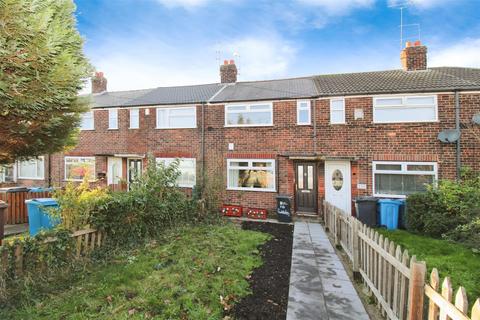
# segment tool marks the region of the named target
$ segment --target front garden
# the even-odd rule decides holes
[[[408,250],[410,254],[416,255],[417,259],[426,261],[427,266],[437,268],[440,272],[440,277],[450,277],[455,287],[461,286],[465,287],[471,302],[480,296],[480,243],[480,175],[469,170],[464,170],[461,181],[453,181],[447,180],[439,181],[437,185],[428,186],[427,192],[410,195],[407,199],[406,224],[407,230],[390,231],[379,229],[379,232]]]
[[[192,197],[188,197],[175,185],[178,175],[177,162],[170,165],[156,164],[151,160],[144,174],[131,186],[130,192],[113,192],[100,188],[92,188],[86,183],[68,186],[54,195],[60,205],[60,210],[49,209],[48,214],[62,222],[54,230],[32,237],[26,236],[7,241],[0,248],[0,319],[131,319],[211,319],[255,317],[265,319],[285,318],[288,298],[293,227],[286,225],[270,226],[260,223],[244,224],[242,229],[238,226],[224,221],[219,215],[219,198],[203,192],[216,188],[210,185],[195,189]],[[94,234],[71,237],[85,229],[94,229],[98,238],[91,238]]]

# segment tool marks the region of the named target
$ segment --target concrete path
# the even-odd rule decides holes
[[[340,319],[351,320],[368,320],[369,317],[343,266],[329,240],[323,228],[319,223],[305,222],[294,222],[294,233],[288,307],[287,320],[307,319],[334,320]]]

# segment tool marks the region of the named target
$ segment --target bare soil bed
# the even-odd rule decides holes
[[[256,222],[242,222],[242,229],[258,231],[271,234],[272,238],[259,248],[264,262],[262,266],[254,270],[249,281],[252,294],[247,296],[237,303],[227,314],[235,319],[242,319],[253,320],[260,319],[264,320],[275,319],[286,319],[288,300],[291,259],[292,246],[293,240],[293,225]]]

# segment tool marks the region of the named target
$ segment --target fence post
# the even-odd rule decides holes
[[[4,201],[0,201],[0,244],[1,246],[4,236],[4,225],[6,224],[7,218],[7,211],[8,203],[7,205]]]
[[[351,217],[352,237],[352,256],[353,262],[352,260],[353,268],[353,276],[355,280],[361,280],[361,275],[359,271],[360,258],[359,241],[358,230],[359,232],[359,225],[360,221],[359,221],[355,218]]]
[[[411,273],[409,285],[408,308],[408,320],[423,320],[424,293],[425,279],[426,270],[426,266],[424,262],[419,262],[415,261],[413,257],[410,265]]]
[[[339,231],[338,221],[338,217],[337,219],[338,214],[338,210],[335,206],[333,210],[334,216],[334,240],[335,246],[338,246],[339,244],[338,229]]]

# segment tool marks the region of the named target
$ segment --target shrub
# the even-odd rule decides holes
[[[445,236],[446,238],[457,242],[460,242],[472,248],[477,252],[480,252],[480,218],[478,216],[468,223],[457,226],[455,229],[449,232]]]
[[[68,183],[64,189],[56,190],[53,194],[53,198],[55,198],[59,204],[60,208],[59,212],[51,209],[50,214],[61,216],[61,224],[66,228],[74,230],[86,227],[89,223],[92,214],[99,205],[109,200],[110,196],[108,189],[99,187],[94,188],[90,188],[89,183],[86,179],[79,185],[75,185],[72,183]]]
[[[91,220],[96,227],[106,230],[112,240],[117,243],[134,242],[143,238],[156,236],[167,228],[195,220],[197,216],[195,202],[187,197],[176,185],[176,181],[179,175],[178,166],[178,160],[167,166],[161,163],[156,163],[154,158],[149,157],[146,171],[132,183],[128,192],[113,193],[110,199],[99,206]]]
[[[410,195],[407,200],[407,229],[413,232],[425,234],[434,237],[439,238],[454,230],[460,226],[467,225],[480,216],[480,176],[474,175],[469,171],[465,171],[463,178],[460,182],[447,180],[439,181],[437,186],[432,185],[428,187],[426,193]]]

